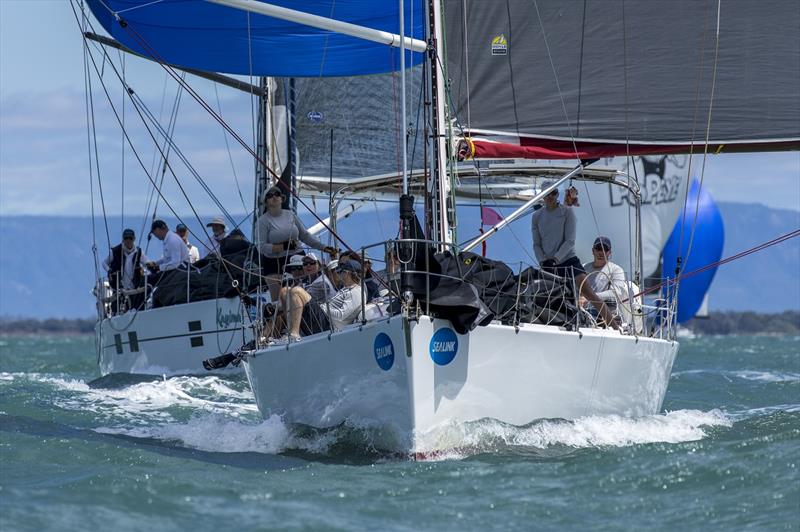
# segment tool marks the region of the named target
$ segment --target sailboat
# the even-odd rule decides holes
[[[591,169],[594,160],[601,157],[736,150],[796,149],[800,148],[797,45],[800,37],[798,8],[781,2],[729,5],[686,2],[664,4],[434,1],[397,7],[355,2],[318,2],[297,12],[298,3],[243,0],[212,0],[190,16],[179,3],[88,1],[108,31],[131,48],[173,64],[238,73],[253,72],[281,76],[356,75],[399,69],[402,83],[407,59],[424,66],[426,91],[425,171],[415,187],[425,190],[423,220],[418,227],[407,163],[401,168],[399,237],[372,247],[393,252],[400,260],[399,290],[390,291],[388,304],[363,302],[359,319],[353,324],[293,341],[272,342],[255,329],[256,347],[240,354],[259,409],[264,415],[279,414],[288,422],[323,428],[348,423],[373,424],[382,428],[377,447],[415,457],[427,457],[461,445],[447,428],[488,418],[520,426],[538,419],[614,414],[633,417],[659,413],[679,346],[674,337],[674,300],[648,310],[638,299],[642,272],[640,203],[643,195],[637,176]],[[469,252],[537,204],[551,190],[575,182],[618,186],[635,209],[629,227],[635,244],[632,281],[618,303],[628,309],[621,330],[602,327],[578,306],[574,288],[535,269],[515,271]],[[523,206],[478,238],[459,242],[453,205],[456,151],[463,141],[467,159],[574,159],[574,168],[560,176],[541,175],[534,193]],[[377,52],[376,41],[402,50]],[[404,162],[407,144],[401,141]]]

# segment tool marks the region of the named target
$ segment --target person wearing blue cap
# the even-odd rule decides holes
[[[135,245],[135,232],[131,229],[125,229],[122,234],[122,243],[112,248],[108,256],[102,264],[108,273],[109,286],[115,291],[130,290],[141,287],[144,280],[144,265],[149,261],[139,247]],[[143,301],[143,297],[139,295],[131,296],[131,308],[138,308]]]
[[[599,298],[614,305],[619,298],[627,293],[627,287],[624,270],[610,259],[612,253],[611,242],[608,237],[600,236],[595,240],[592,248],[593,260],[583,265],[587,273],[587,282],[591,284],[594,291]]]

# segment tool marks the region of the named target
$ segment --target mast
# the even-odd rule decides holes
[[[428,0],[429,34],[430,44],[428,48],[432,94],[431,103],[433,111],[432,115],[433,123],[432,141],[433,149],[433,164],[430,181],[431,185],[430,190],[434,191],[432,212],[436,218],[435,222],[433,239],[446,243],[452,243],[456,241],[452,221],[453,207],[450,199],[450,183],[447,171],[447,126],[445,108],[446,103],[445,82],[445,71],[444,40],[442,26],[443,17],[439,0]]]
[[[264,161],[273,168],[273,152],[270,134],[272,120],[270,104],[272,85],[272,79],[268,77],[259,77],[259,85],[261,92],[258,98],[256,142],[256,153],[258,157],[255,161],[256,191],[255,205],[256,214],[253,218],[254,235],[257,219],[263,211],[263,195],[271,185],[269,172],[259,161]]]

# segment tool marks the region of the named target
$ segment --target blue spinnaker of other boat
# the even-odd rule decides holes
[[[400,67],[399,49],[373,42],[208,2],[133,0],[86,0],[94,15],[110,35],[137,53],[180,67],[244,75],[294,77],[351,76],[397,71]],[[364,0],[269,0],[270,4],[395,34],[399,33],[399,2]],[[405,11],[405,36],[424,40],[424,15],[422,1],[407,1]],[[408,65],[422,63],[422,54],[407,52]],[[116,20],[115,13],[124,21],[125,27]]]
[[[722,255],[724,242],[724,229],[722,215],[707,188],[701,188],[697,180],[693,180],[685,207],[686,212],[680,216],[663,250],[663,276],[665,280],[675,278],[675,269],[678,256],[682,257],[682,272],[685,274],[719,261]],[[700,308],[717,270],[715,266],[704,271],[681,280],[679,286],[678,296],[677,323],[683,323],[693,318]],[[695,208],[697,208],[697,219],[692,239],[692,226],[695,222]],[[681,227],[683,223],[683,234],[681,238]],[[691,241],[691,250],[688,249]]]

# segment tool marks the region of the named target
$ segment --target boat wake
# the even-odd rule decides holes
[[[48,396],[51,404],[64,410],[90,416],[85,422],[97,433],[119,435],[209,452],[230,453],[299,454],[311,458],[345,460],[394,458],[381,450],[391,431],[362,419],[348,421],[336,427],[324,429],[287,424],[275,414],[264,421],[259,414],[245,379],[214,376],[147,379],[127,385],[116,382],[106,383],[106,387],[62,376],[33,373],[0,373],[0,390],[14,384],[33,385],[37,397]],[[719,428],[731,428],[734,424],[778,412],[793,413],[800,409],[795,403],[735,412],[680,410],[639,418],[628,418],[614,415],[585,417],[574,420],[540,420],[524,426],[513,426],[491,419],[465,423],[453,422],[420,436],[430,447],[452,451],[417,458],[434,459],[462,459],[486,453],[547,457],[568,454],[577,450],[616,448],[655,443],[675,444],[708,438]]]

